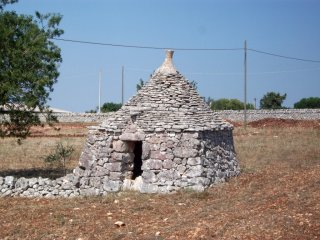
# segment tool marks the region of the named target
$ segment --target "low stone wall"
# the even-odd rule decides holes
[[[54,113],[53,115],[57,117],[60,123],[61,122],[66,122],[73,123],[77,122],[90,123],[101,123],[105,119],[112,113]],[[46,119],[43,117],[41,117],[41,120],[43,121]]]
[[[255,121],[268,118],[287,119],[298,120],[319,120],[320,118],[320,109],[279,109],[275,110],[248,110],[247,113],[247,120],[248,122]],[[245,120],[244,119],[244,110],[225,110],[221,111],[216,111],[216,115],[217,114],[223,119],[225,119],[237,122]]]
[[[61,113],[57,112],[52,114],[58,118],[59,122],[66,123],[101,123],[105,119],[112,113]],[[8,115],[6,114],[0,114],[0,121],[8,120]],[[44,115],[44,114],[39,113],[40,120],[43,122],[47,121]]]
[[[12,196],[31,197],[73,197],[86,194],[79,189],[78,185],[80,180],[72,174],[65,175],[66,176],[53,180],[46,178],[26,178],[22,177],[20,178],[16,178],[12,176],[0,177],[0,197]]]
[[[247,119],[249,122],[263,119],[268,118],[288,119],[299,120],[320,120],[320,109],[279,109],[275,110],[247,110]],[[99,113],[101,114],[93,113],[56,113],[54,114],[60,122],[88,122],[86,123],[94,122],[99,123],[106,119],[108,115],[113,113]],[[215,111],[215,113],[223,119],[239,122],[237,121],[243,121],[244,117],[244,110],[223,110],[221,111]]]
[[[268,118],[287,119],[298,120],[320,120],[320,109],[279,109],[275,110],[247,110],[247,121],[249,122],[263,119]],[[101,123],[105,119],[112,113],[53,113],[58,118],[59,122],[67,122],[74,123],[78,122],[91,123]],[[244,110],[223,110],[221,111],[215,111],[215,113],[223,119],[232,120],[230,121],[240,122],[244,120]],[[42,116],[41,119],[43,121],[46,119]]]

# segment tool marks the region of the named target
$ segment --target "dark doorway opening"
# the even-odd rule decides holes
[[[136,143],[135,141],[134,154],[134,158],[133,165],[134,163],[133,169],[133,173],[132,178],[133,180],[137,177],[141,176],[142,172],[143,172],[141,168],[142,166],[142,141],[137,141]]]

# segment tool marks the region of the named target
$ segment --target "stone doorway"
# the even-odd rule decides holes
[[[133,154],[134,152],[133,169],[132,180],[134,180],[141,175],[143,171],[142,170],[142,141],[136,141],[132,143],[134,143],[134,147]]]

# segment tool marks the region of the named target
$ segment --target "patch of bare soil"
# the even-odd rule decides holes
[[[320,120],[301,120],[281,119],[271,118],[267,118],[265,119],[249,122],[248,125],[255,128],[268,127],[292,128],[294,127],[311,128],[315,128],[320,129]]]

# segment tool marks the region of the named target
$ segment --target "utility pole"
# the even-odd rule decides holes
[[[101,86],[102,74],[102,70],[100,70],[99,73],[99,89],[98,96],[99,100],[98,105],[98,113],[101,113]]]
[[[121,83],[122,81],[121,93],[121,97],[122,101],[121,102],[123,106],[124,102],[124,66],[122,66],[122,79]]]
[[[256,109],[256,100],[258,99],[254,98],[255,106],[254,104],[254,109]]]
[[[244,46],[244,127],[246,130],[247,124],[247,42],[245,39]]]

